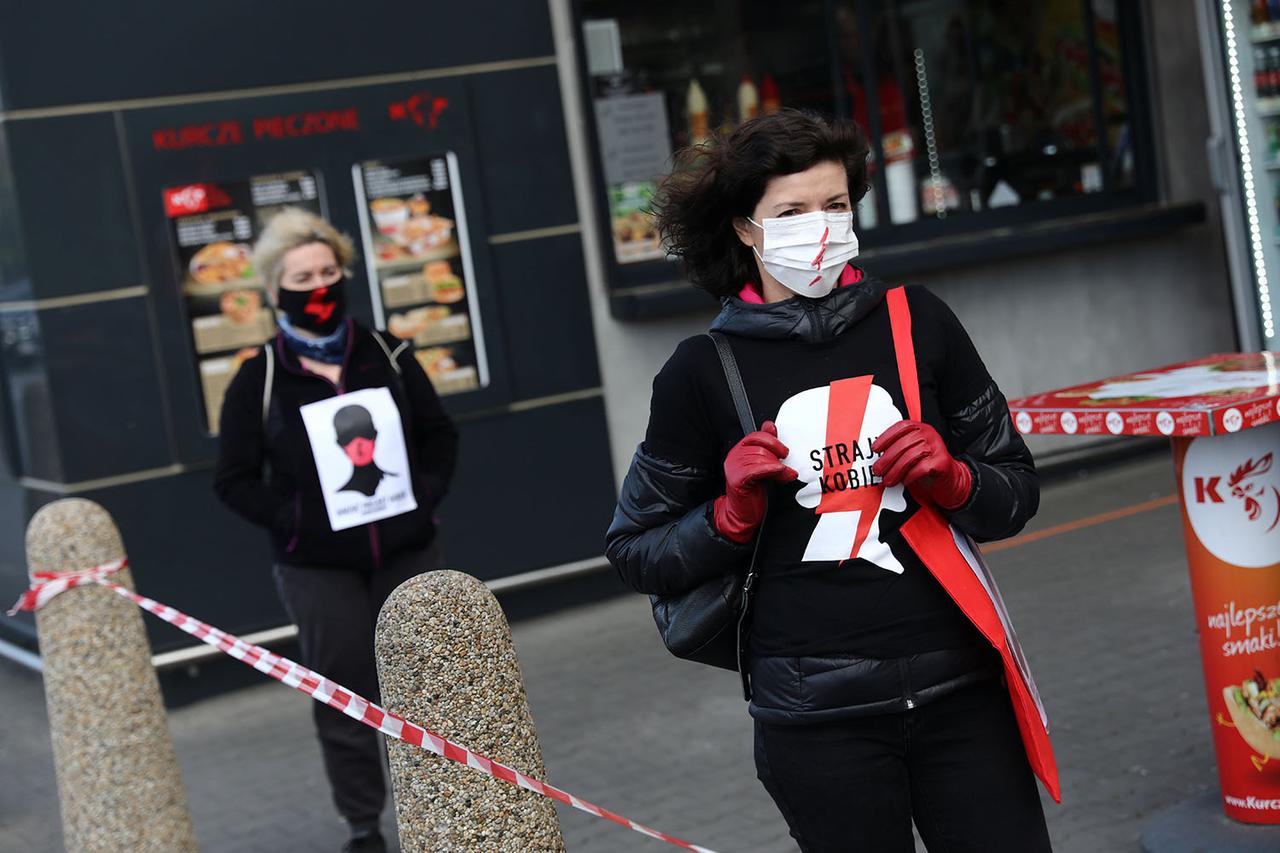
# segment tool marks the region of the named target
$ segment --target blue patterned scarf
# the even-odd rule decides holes
[[[341,323],[331,335],[322,338],[306,337],[299,334],[290,323],[283,312],[278,312],[277,321],[287,347],[297,355],[327,364],[340,364],[344,361],[351,322],[349,319]]]

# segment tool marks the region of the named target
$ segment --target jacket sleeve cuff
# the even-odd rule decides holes
[[[979,493],[982,487],[981,482],[981,466],[965,454],[956,458],[970,470],[971,482],[969,493],[965,500],[958,506],[942,509],[949,515],[960,514],[973,507],[977,501]]]
[[[751,554],[752,542],[739,543],[726,537],[716,529],[712,513],[712,502],[708,501],[701,509],[689,513],[677,524],[676,543],[685,579],[681,586],[688,588],[738,569]]]
[[[989,517],[989,509],[983,506],[984,493],[987,489],[986,479],[991,476],[999,476],[989,468],[966,455],[957,458],[969,467],[972,474],[972,484],[970,494],[964,503],[955,508],[942,510],[943,515],[955,526],[964,532],[980,540],[990,538],[984,535],[987,525],[983,522]]]
[[[744,542],[739,541],[727,536],[720,531],[716,525],[714,516],[715,500],[706,503],[701,514],[709,531],[710,538],[722,547],[735,552],[742,552],[750,550],[754,538],[754,534]]]
[[[1034,504],[1029,509],[1022,505],[1029,500],[1018,487],[1018,474],[994,465],[979,462],[970,458],[964,459],[974,472],[973,488],[969,498],[960,508],[943,512],[951,523],[980,542],[996,540],[1015,535],[1034,512]]]

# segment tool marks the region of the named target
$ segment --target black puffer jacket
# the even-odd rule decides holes
[[[722,456],[741,435],[722,376],[718,396],[698,385],[684,406],[693,412],[680,422],[684,431],[700,431],[702,420],[719,443],[715,453],[692,460],[656,443],[651,436],[638,448],[623,486],[606,545],[606,554],[629,587],[643,593],[665,595],[688,589],[708,579],[745,568],[752,548],[719,535],[711,516],[713,501],[724,491]],[[899,656],[850,655],[837,648],[790,654],[753,654],[751,665],[753,696],[750,711],[756,719],[777,724],[800,724],[911,708],[979,679],[999,677],[999,660],[986,644],[955,644],[956,648],[928,649]],[[1038,508],[1038,483],[1031,454],[1012,426],[1005,398],[982,368],[980,382],[964,387],[958,402],[932,414],[951,452],[973,470],[974,488],[967,503],[946,515],[956,528],[983,542],[1017,533]],[[727,298],[712,328],[728,334],[741,363],[749,339],[811,345],[815,362],[830,342],[847,334],[872,335],[871,326],[859,323],[883,309],[884,284],[873,278],[837,289],[820,301],[797,298],[761,306]],[[773,417],[777,410],[762,406],[748,377],[747,388],[757,418]],[[665,380],[655,380],[654,419],[679,402],[658,399]],[[913,288],[918,303],[937,299]],[[769,565],[761,565],[762,581],[768,581]],[[690,373],[688,364],[679,364],[680,372]],[[681,348],[698,346],[691,338]],[[923,333],[917,324],[917,347]]]
[[[321,376],[305,370],[279,334],[271,342],[275,365],[268,409],[263,411],[268,361],[262,352],[246,361],[230,384],[221,413],[219,451],[213,487],[221,500],[241,517],[269,531],[277,563],[368,570],[380,568],[387,559],[406,550],[427,547],[436,535],[433,513],[447,491],[455,467],[458,435],[432,386],[407,343],[349,320],[349,344],[339,389]],[[409,480],[418,507],[410,512],[335,532],[331,528],[316,466],[300,411],[303,406],[347,392],[388,387],[400,412],[410,471],[394,473]],[[395,356],[394,369],[388,354]]]

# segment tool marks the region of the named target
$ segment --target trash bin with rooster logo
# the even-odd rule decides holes
[[[1172,439],[1194,604],[1224,807],[1227,816],[1249,823],[1280,824],[1280,366],[1280,353],[1214,355],[1200,360],[1023,398],[1010,403],[1015,424],[1021,433],[1095,435],[1165,435]]]

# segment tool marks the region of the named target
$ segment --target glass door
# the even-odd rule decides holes
[[[1244,348],[1279,348],[1269,279],[1280,266],[1280,0],[1215,0],[1216,29],[1221,36],[1214,48],[1222,68],[1217,75],[1209,73],[1210,86],[1225,84],[1229,134],[1234,149],[1229,168],[1233,173],[1222,176],[1229,192],[1234,189],[1242,217],[1224,210],[1229,229],[1234,219],[1242,233],[1229,236],[1228,242],[1247,258],[1247,263],[1236,261],[1234,272],[1241,343]]]

